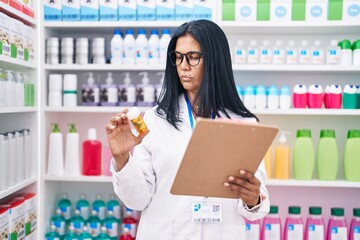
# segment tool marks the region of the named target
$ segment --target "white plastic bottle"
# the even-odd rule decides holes
[[[256,87],[255,104],[255,108],[258,109],[265,109],[267,104],[266,94],[266,90],[264,86],[261,85]]]
[[[285,49],[283,47],[283,41],[281,40],[277,40],[273,49],[273,63],[276,64],[284,64],[285,62]]]
[[[255,90],[253,86],[248,86],[245,88],[244,97],[244,101],[243,101],[245,106],[250,109],[254,109],[255,107]]]
[[[3,133],[0,133],[0,162],[1,166],[0,171],[0,191],[6,189],[8,186],[8,175],[10,174],[9,171],[9,160],[8,162],[9,156],[9,143],[7,134]]]
[[[247,62],[247,51],[244,46],[244,42],[242,40],[238,40],[234,49],[234,63],[237,64],[246,64]]]
[[[307,40],[303,40],[302,42],[301,40],[301,46],[299,48],[299,64],[310,64],[311,60],[310,51],[308,46],[308,42]]]
[[[8,180],[9,186],[13,186],[16,182],[17,178],[17,167],[18,163],[17,161],[16,144],[16,140],[15,133],[13,132],[9,132],[7,133],[9,144],[9,150],[8,154],[9,164],[8,172],[9,170]]]
[[[257,46],[257,41],[255,40],[251,40],[250,42],[250,46],[248,48],[248,63],[251,64],[258,64],[259,62],[259,50]]]
[[[113,82],[112,72],[108,72],[108,75],[105,81],[106,82],[105,84],[101,84],[100,91],[101,91],[100,98],[101,106],[116,106],[118,102],[118,89],[117,87]]]
[[[126,34],[123,43],[123,48],[124,46],[123,53],[123,61],[124,65],[131,65],[135,64],[136,53],[135,42],[134,33],[132,29],[128,29],[126,32]]]
[[[159,37],[158,32],[157,30],[152,30],[151,33],[148,43],[148,51],[149,49],[148,57],[148,61],[149,65],[159,65],[160,55],[160,41]]]
[[[290,88],[287,86],[283,86],[280,90],[279,104],[279,108],[282,109],[289,109],[291,106],[291,95]]]
[[[360,39],[354,42],[352,46],[353,50],[353,65],[356,66],[360,66]],[[360,101],[359,104],[360,106]]]
[[[159,72],[155,75],[161,76],[160,81],[159,79],[159,84],[156,84],[155,89],[155,100],[158,101],[159,99],[159,98],[162,88],[164,80],[164,74],[166,73],[162,72]]]
[[[18,162],[17,166],[17,182],[22,182],[25,178],[25,164],[24,145],[24,135],[23,131],[16,131],[15,134],[17,143],[16,144],[17,158]],[[28,160],[27,157],[26,155],[26,160]]]
[[[135,42],[136,58],[136,64],[139,65],[144,65],[148,64],[148,40],[146,36],[146,31],[143,29],[139,29],[137,37]]]
[[[5,75],[2,69],[0,67],[0,107],[4,107],[6,102],[6,91],[5,87],[6,87]]]
[[[25,103],[24,94],[24,82],[21,73],[17,72],[16,75],[16,106],[21,107],[22,105],[23,107]]]
[[[13,77],[12,71],[8,70],[6,70],[6,80],[7,78],[6,85],[6,89],[5,87],[6,95],[6,104],[4,104],[8,107],[15,106],[16,100],[15,102],[16,85],[14,79],[14,75]]]
[[[123,84],[121,84],[118,86],[119,92],[119,96],[118,103],[119,101],[119,106],[135,106],[136,102],[136,90],[135,86],[131,83],[130,73],[129,72],[125,72],[125,77],[123,81]]]
[[[119,31],[118,29],[114,31],[114,35],[110,42],[111,46],[111,64],[122,64],[123,52],[123,38],[122,40],[120,29]]]
[[[321,41],[319,40],[315,40],[314,45],[311,51],[311,63],[314,65],[321,65],[325,63],[324,49],[323,48],[321,45]]]
[[[48,101],[48,106],[51,107],[61,107],[62,105],[62,80],[63,82],[61,74],[50,74],[49,76],[49,80],[48,84],[49,88]]]
[[[328,65],[339,65],[341,62],[341,49],[338,45],[338,41],[336,40],[331,40],[331,41],[330,45],[327,50],[327,54],[326,61]]]
[[[170,31],[167,29],[163,29],[161,38],[160,39],[160,48],[159,52],[160,56],[160,64],[162,65],[166,63],[167,55],[168,46],[171,39]]]
[[[138,85],[137,90],[137,105],[140,106],[153,106],[155,102],[155,88],[153,85],[149,83],[148,73],[146,72],[140,72],[139,75],[143,77],[141,81],[142,83]]]
[[[278,109],[279,107],[279,99],[278,88],[275,86],[271,86],[268,88],[267,105],[268,109]]]
[[[49,144],[48,161],[48,165],[47,174],[50,176],[63,176],[64,174],[64,168],[63,147],[63,138],[57,123],[53,124],[53,129],[51,133],[50,132]]]
[[[268,40],[264,40],[263,43],[263,44],[260,49],[260,64],[271,64],[272,62],[272,57],[273,59],[272,53],[272,49],[268,46],[270,46],[270,42]]]
[[[63,83],[63,106],[66,107],[73,107],[77,106],[77,75],[75,74],[64,74]]]
[[[66,136],[65,160],[65,166],[64,175],[69,176],[80,176],[80,155],[79,135],[76,130],[75,125],[76,124],[69,124],[70,128],[69,131]]]
[[[350,66],[352,65],[353,55],[352,46],[350,40],[346,39],[339,43],[339,45],[341,49],[341,65],[346,66]]]
[[[286,49],[286,63],[289,64],[297,64],[298,62],[298,52],[295,46],[295,42],[294,40],[290,40]]]

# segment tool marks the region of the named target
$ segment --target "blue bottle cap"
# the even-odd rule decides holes
[[[170,30],[168,29],[163,29],[162,34],[170,34]]]
[[[245,90],[245,95],[254,95],[255,94],[255,90],[253,86],[247,86]]]
[[[266,95],[266,90],[264,86],[260,85],[261,86],[257,86],[256,91],[256,95]]]
[[[117,30],[114,30],[114,35],[121,35],[121,31],[119,29],[115,29]]]
[[[280,95],[291,95],[290,88],[287,86],[283,86],[280,90]]]
[[[151,30],[151,35],[158,35],[158,30]]]
[[[268,95],[278,95],[278,90],[276,86],[270,86],[268,89]]]
[[[143,29],[139,29],[138,32],[138,34],[146,34],[146,31]]]
[[[133,35],[134,33],[135,32],[131,29],[127,29],[129,30],[126,30],[126,34],[130,34]]]

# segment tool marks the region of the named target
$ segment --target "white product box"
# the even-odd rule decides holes
[[[23,195],[18,199],[24,200],[25,216],[25,235],[27,236],[31,234],[37,227],[37,209],[36,194],[34,193],[28,193]],[[19,198],[15,198],[16,200]]]
[[[255,0],[243,0],[245,1],[240,0],[236,0],[235,5],[235,20],[238,21],[256,21],[257,15],[257,1]]]
[[[119,0],[118,4],[118,14],[119,20],[132,21],[136,21],[137,19],[137,0]]]
[[[9,22],[11,18],[10,18],[6,15],[0,12],[0,49],[0,54],[10,56],[10,34],[11,30]]]
[[[47,21],[61,21],[62,19],[62,0],[45,0],[44,3],[44,20]]]
[[[306,15],[305,17],[306,21],[327,21],[327,16],[328,2],[323,0],[307,0],[306,3]]]
[[[7,239],[5,240],[10,239],[9,236],[9,231],[10,213],[10,205],[0,205],[0,240]]]
[[[342,20],[345,21],[352,21],[359,22],[360,20],[360,0],[344,0],[343,3],[343,15]]]
[[[25,236],[25,240],[37,240],[37,230],[34,230],[34,231],[29,234],[30,235]]]
[[[178,20],[183,20],[188,21],[193,19],[193,15],[194,1],[192,0],[175,0],[175,19]]]
[[[161,0],[157,0],[156,5],[156,19],[159,20],[174,20],[175,18],[175,0],[171,0],[165,1]]]
[[[118,19],[118,0],[100,0],[100,21],[117,21]]]
[[[291,21],[292,5],[292,4],[291,0],[271,0],[270,5],[270,21],[284,21],[286,22]]]
[[[24,26],[24,40],[25,56],[25,60],[29,61],[30,62],[34,62],[35,60],[35,41],[36,31],[32,27],[25,25]]]
[[[11,235],[10,239],[22,239],[25,237],[25,204],[24,200],[18,199],[16,199],[9,203],[10,206],[11,204],[10,216],[10,220],[9,224],[10,234]]]
[[[62,20],[65,21],[80,21],[80,0],[62,0]]]
[[[99,21],[99,0],[81,0],[80,4],[80,9],[81,21]]]
[[[156,20],[156,0],[137,0],[137,18],[139,21]]]
[[[11,23],[10,41],[11,49],[11,57],[23,60],[24,58],[24,44],[25,46],[23,34],[24,25],[22,22],[12,18]]]
[[[212,18],[212,9],[214,1],[212,0],[194,0],[194,6],[193,11],[194,19],[204,19],[211,20]]]

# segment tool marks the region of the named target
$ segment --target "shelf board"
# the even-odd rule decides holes
[[[126,65],[104,64],[89,64],[85,65],[75,64],[62,64],[54,65],[46,64],[45,66],[45,70],[69,71],[163,71],[165,70],[165,66],[159,65]]]
[[[234,64],[233,66],[233,70],[236,71],[269,71],[274,72],[272,71],[295,72],[305,72],[303,71],[312,72],[360,72],[360,66],[351,66],[329,65],[301,65],[273,64]]]
[[[36,177],[32,177],[14,185],[2,191],[0,191],[0,199],[4,198],[32,184],[36,182],[37,182],[37,177],[35,176]]]
[[[36,112],[37,110],[37,108],[35,107],[0,107],[0,113],[19,113]]]
[[[360,26],[359,22],[355,21],[350,22],[340,21],[313,22],[303,21],[282,22],[266,21],[250,21],[246,22],[230,21],[223,21],[218,24],[227,32],[246,34],[272,34],[276,33],[283,34],[344,34],[356,34],[360,32]]]
[[[74,21],[70,22],[62,21],[52,21],[54,22],[48,21],[49,22],[44,21],[43,26],[46,28],[62,29],[71,28],[71,29],[78,28],[80,29],[87,28],[95,29],[100,28],[118,28],[122,27],[141,28],[162,28],[166,27],[171,28],[176,28],[182,24],[187,21],[83,21],[85,22],[79,21]]]
[[[33,18],[16,9],[9,6],[9,5],[2,2],[0,2],[0,11],[11,17],[19,20],[23,22],[28,25],[32,26],[36,26],[36,19]]]
[[[78,177],[63,176],[59,177],[55,176],[45,176],[44,180],[46,181],[63,182],[97,182],[101,183],[102,182],[107,183],[111,183],[112,181],[112,177],[110,176],[76,176]]]
[[[326,116],[330,115],[335,116],[335,115],[342,116],[360,116],[360,109],[311,109],[305,108],[307,109],[297,109],[291,108],[293,109],[264,109],[260,110],[256,109],[249,109],[252,113],[260,115],[322,115]]]
[[[30,62],[9,57],[10,56],[0,55],[0,63],[2,68],[11,70],[16,71],[22,71],[25,69],[36,69],[36,63]]]
[[[78,106],[76,107],[45,107],[45,112],[49,112],[66,113],[66,112],[73,113],[117,113],[121,111],[126,107],[123,106],[117,106],[113,107],[103,106],[97,106],[99,107],[93,106],[89,107],[87,106]],[[137,106],[141,112],[145,112],[147,110],[151,108],[149,107],[143,107]],[[131,106],[130,106],[126,108],[131,108]]]
[[[267,183],[267,186],[273,186],[294,187],[315,187],[344,188],[360,188],[360,182],[353,182],[342,180],[329,181],[313,180],[307,180],[309,181],[303,180],[296,180],[290,179],[292,180],[287,180],[269,179]]]

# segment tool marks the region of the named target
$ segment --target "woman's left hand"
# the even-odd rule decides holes
[[[224,183],[224,186],[229,190],[233,192],[241,198],[244,203],[250,208],[257,205],[259,203],[260,193],[260,188],[261,182],[251,173],[245,170],[240,170],[239,175],[235,176],[229,176],[227,182]]]

